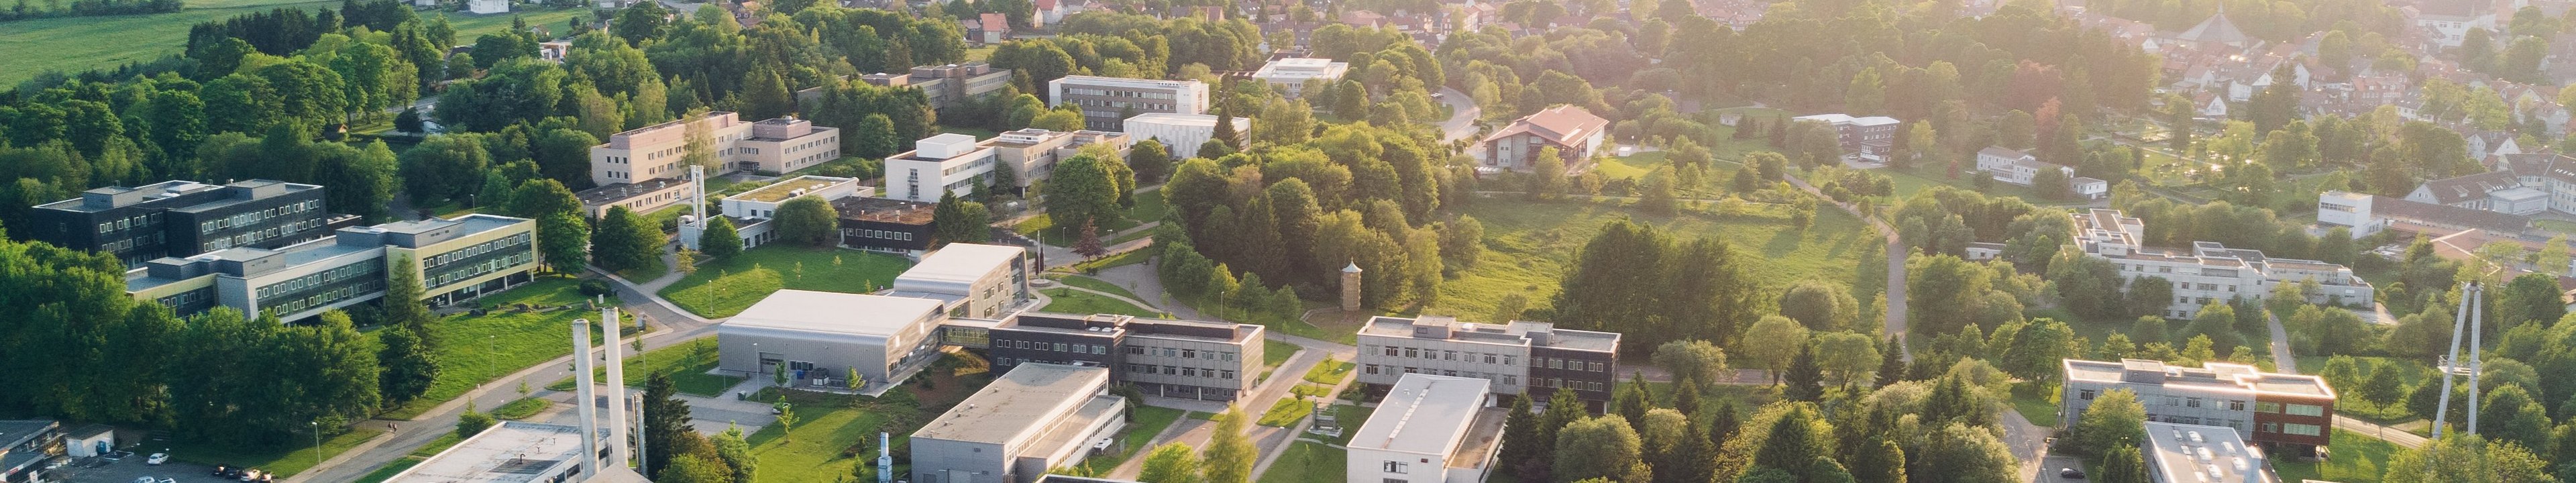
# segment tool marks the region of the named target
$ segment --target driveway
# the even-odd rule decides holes
[[[1452,142],[1473,136],[1478,128],[1476,121],[1481,115],[1481,110],[1468,95],[1452,88],[1443,87],[1440,91],[1441,101],[1453,110],[1453,115],[1448,119],[1439,123],[1443,136],[1443,141]]]

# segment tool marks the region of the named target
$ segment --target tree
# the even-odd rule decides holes
[[[780,400],[774,404],[773,409],[776,421],[779,425],[782,440],[792,442],[792,431],[796,423],[800,420],[792,404],[785,402],[783,395]],[[785,365],[780,365],[778,375],[786,375]]]
[[[1745,340],[1760,342],[1744,344],[1738,348],[1738,353],[1772,372],[1774,383],[1780,381],[1780,372],[1790,366],[1806,346],[1810,331],[1795,321],[1781,316],[1774,315],[1763,317],[1745,332]]]
[[[469,400],[468,406],[464,412],[460,414],[453,433],[459,438],[470,438],[481,433],[497,423],[496,419],[489,414],[475,410]]]
[[[1539,439],[1542,434],[1538,415],[1533,412],[1529,397],[1514,398],[1501,439],[1502,447],[1497,451],[1498,461],[1511,462],[1499,467],[1504,473],[1518,475],[1526,462],[1536,461],[1553,449],[1553,441]]]
[[[1643,433],[1642,425],[1646,423],[1645,417],[1647,412],[1654,409],[1653,397],[1647,389],[1641,372],[1632,372],[1632,377],[1628,384],[1619,384],[1614,390],[1611,413],[1622,416],[1636,429]]]
[[[1086,221],[1077,232],[1074,243],[1071,248],[1075,253],[1088,259],[1097,258],[1108,253],[1100,236],[1097,224]]]
[[[2129,281],[2128,286],[2123,295],[2127,312],[2141,317],[2140,323],[2144,323],[2144,317],[2158,317],[2157,323],[2160,329],[2164,323],[2161,317],[2172,303],[2174,286],[2167,278],[2153,276],[2140,276]],[[2151,336],[2132,332],[2134,337],[2140,337],[2142,342],[2162,341],[2167,334],[2160,332],[2152,335],[2153,340],[2144,339]]]
[[[731,471],[732,481],[739,483],[752,481],[756,478],[757,459],[739,426],[733,426],[711,439],[718,457]]]
[[[743,251],[742,241],[735,225],[726,217],[718,216],[706,221],[704,230],[699,237],[699,251],[712,259],[727,259]]]
[[[1227,411],[1217,417],[1210,441],[1201,456],[1202,461],[1203,483],[1249,483],[1259,453],[1244,433],[1246,416],[1237,408],[1229,406]]]
[[[2542,453],[2553,451],[2550,430],[2554,427],[2543,404],[2534,399],[2530,392],[2517,384],[2507,383],[2486,391],[2481,405],[2478,434],[2500,442],[2515,443]]]
[[[933,212],[934,240],[941,244],[957,242],[976,243],[988,241],[991,237],[991,215],[983,204],[958,198],[952,193],[944,193]]]
[[[731,468],[721,461],[720,456],[693,453],[675,456],[654,481],[659,482],[696,483],[730,483],[735,481]]]
[[[1528,192],[1533,199],[1542,200],[1553,200],[1565,193],[1566,187],[1565,167],[1561,155],[1553,146],[1541,148],[1531,159],[1532,174]]]
[[[819,197],[809,195],[794,198],[780,204],[774,216],[778,223],[777,232],[781,240],[793,243],[799,243],[819,247],[830,247],[838,241],[838,213],[830,204]]]
[[[1155,448],[1146,455],[1138,481],[1141,483],[1201,483],[1200,460],[1187,445],[1175,441]]]
[[[2397,369],[2393,367],[2381,367],[2372,371],[2354,394],[2362,400],[2377,406],[2384,406],[2397,402],[2399,398],[2404,396],[2404,386]]]
[[[1799,322],[1810,330],[1826,332],[1852,329],[1859,312],[1859,302],[1850,294],[1851,289],[1838,283],[1809,279],[1794,283],[1781,295],[1778,303],[1781,315]]]
[[[1909,362],[1905,359],[1906,349],[1901,336],[1892,335],[1882,346],[1880,351],[1881,359],[1876,376],[1876,386],[1884,387],[1903,380],[1909,371]]]
[[[1732,379],[1727,363],[1725,352],[1714,344],[1703,340],[1675,340],[1658,346],[1652,357],[1654,363],[1669,372],[1677,385],[1686,381],[1696,383],[1687,385],[1707,386]]]
[[[1822,371],[1813,349],[1802,345],[1797,354],[1792,360],[1783,378],[1786,382],[1786,387],[1783,391],[1783,397],[1788,400],[1813,402],[1822,398],[1824,392]]]
[[[1173,165],[1168,149],[1156,139],[1145,139],[1137,142],[1130,147],[1126,162],[1135,171],[1137,179],[1145,181],[1161,180],[1171,174]]]
[[[426,392],[439,374],[440,367],[436,359],[428,353],[422,336],[406,325],[391,325],[378,331],[378,364],[384,371],[379,376],[379,392],[390,405],[405,403]]]
[[[663,232],[650,221],[634,214],[622,206],[613,206],[594,229],[590,253],[594,262],[602,268],[612,271],[620,271],[648,266],[658,260],[664,241]]]
[[[2142,426],[2145,419],[2144,409],[2132,391],[2125,389],[2113,389],[2096,395],[2074,426],[2073,447],[2081,454],[2106,456],[2118,448],[2134,448],[2144,436]]]
[[[1117,205],[1122,184],[1113,177],[1113,172],[1102,160],[1089,156],[1076,156],[1059,163],[1048,181],[1044,203],[1047,213],[1057,226],[1070,230],[1120,217]]]
[[[2103,457],[2103,463],[2099,480],[2104,483],[2146,483],[2150,481],[2147,474],[2146,464],[2139,449],[2133,446],[2113,448]]]
[[[747,101],[744,115],[750,119],[771,119],[793,114],[796,106],[792,91],[775,71],[768,69],[760,69],[746,79],[746,89],[743,94]]]
[[[2560,300],[2554,274],[2528,273],[2509,281],[2495,306],[2496,318],[2490,320],[2491,326],[2510,327],[2528,321],[2547,323],[2556,322],[2567,313],[2566,307]]]
[[[407,255],[394,257],[392,265],[388,267],[389,274],[386,294],[382,297],[380,321],[383,325],[408,327],[413,334],[419,336],[426,347],[425,351],[434,350],[439,343],[428,330],[428,324],[438,319],[421,300],[425,291],[418,274],[420,269],[415,259]]]
[[[648,376],[642,400],[644,425],[642,437],[646,447],[654,450],[646,452],[643,464],[646,475],[658,477],[662,469],[671,463],[674,458],[669,449],[674,448],[677,441],[696,434],[689,423],[691,417],[688,403],[678,397],[675,383],[667,372],[656,371]]]
[[[1872,380],[1872,370],[1882,363],[1877,340],[1868,335],[1851,332],[1831,332],[1815,337],[1813,343],[1818,365],[1823,370],[1832,372],[1839,384],[1847,386]]]
[[[1907,469],[1908,475],[1924,475],[1920,481],[1999,483],[2018,481],[2014,476],[2018,466],[2010,450],[1992,432],[1962,423],[1952,423],[1935,430],[1928,430],[1923,443],[1919,446],[1922,452]],[[1931,475],[1939,475],[1937,480]]]
[[[2400,451],[2387,460],[2384,483],[2548,483],[2557,481],[2548,474],[2549,462],[2536,455],[2533,451],[2516,444],[2500,444],[2477,435],[2462,435],[2433,441],[2424,447]]]
[[[1642,444],[1638,435],[1625,419],[1615,414],[1580,420],[1567,425],[1557,433],[1554,471],[1554,482],[1570,482],[1593,478],[1607,478],[1619,481],[1638,481],[1647,468],[1643,462]]]

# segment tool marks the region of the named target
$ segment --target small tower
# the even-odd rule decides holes
[[[1362,269],[1353,262],[1342,269],[1341,282],[1342,293],[1341,304],[1342,310],[1347,312],[1360,310],[1361,298]]]

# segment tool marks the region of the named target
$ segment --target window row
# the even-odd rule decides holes
[[[1413,374],[1417,373],[1438,375],[1454,377],[1467,377],[1491,380],[1506,385],[1518,385],[1520,376],[1508,374],[1499,374],[1470,371],[1463,372],[1455,370],[1436,370],[1425,368],[1394,366],[1383,366],[1376,364],[1365,364],[1363,370],[1365,374],[1373,375],[1384,374]]]
[[[1171,358],[1218,360],[1232,362],[1237,360],[1239,354],[1231,351],[1203,350],[1182,348],[1129,346],[1125,349],[1128,355],[1151,356],[1157,356]]]
[[[1186,377],[1202,377],[1227,380],[1237,379],[1237,372],[1233,370],[1205,369],[1164,365],[1140,364],[1125,364],[1125,368],[1129,374],[1149,374],[1174,375]]]
[[[1019,340],[997,340],[993,342],[997,347],[1060,352],[1069,352],[1077,354],[1085,354],[1104,355],[1108,353],[1108,345],[1053,343]]]
[[[1500,354],[1469,351],[1424,349],[1416,347],[1390,346],[1364,347],[1363,352],[1377,352],[1389,357],[1419,358],[1426,359],[1475,362],[1490,364],[1517,365],[1519,357],[1514,354]]]

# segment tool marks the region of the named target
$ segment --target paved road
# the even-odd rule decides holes
[[[2374,437],[2404,448],[2415,449],[2424,447],[2430,441],[2427,437],[2403,430],[2392,428],[2361,420],[2338,415],[2333,418],[2334,428],[2354,432]]]
[[[1438,124],[1443,132],[1443,140],[1452,142],[1473,136],[1478,128],[1476,121],[1483,114],[1471,97],[1464,93],[1451,88],[1443,87],[1440,91],[1441,101],[1453,109],[1452,117]]]
[[[2298,373],[2296,360],[2291,349],[2290,338],[2280,318],[2269,310],[2265,310],[2270,336],[2269,352],[2276,365],[2276,372],[2294,374]]]

